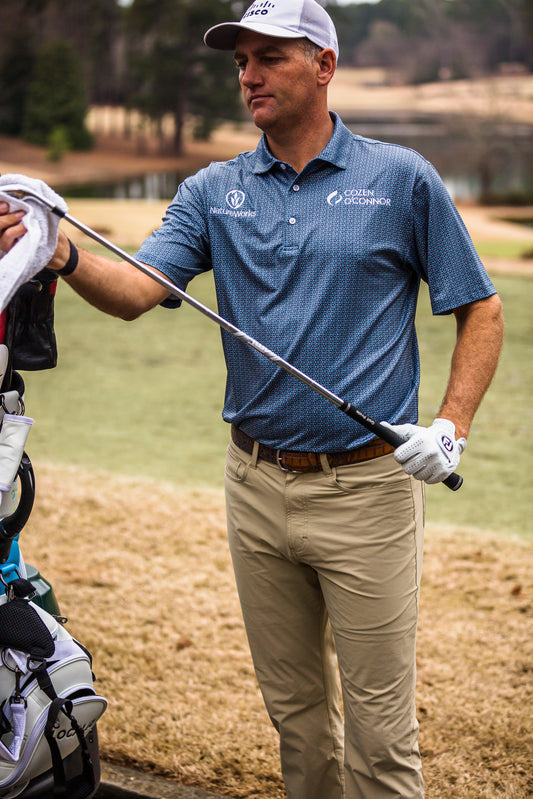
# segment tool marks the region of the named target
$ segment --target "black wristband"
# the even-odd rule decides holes
[[[70,252],[69,257],[64,267],[60,269],[54,270],[57,275],[64,277],[71,275],[77,267],[79,258],[78,251],[76,247],[69,238]]]

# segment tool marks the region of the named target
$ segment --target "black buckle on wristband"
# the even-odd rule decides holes
[[[69,257],[64,267],[60,269],[55,270],[56,274],[60,276],[65,277],[72,274],[78,265],[79,258],[78,251],[76,247],[69,238],[70,252]]]

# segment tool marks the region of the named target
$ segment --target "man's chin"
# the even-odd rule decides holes
[[[260,130],[265,131],[272,127],[276,122],[276,115],[270,110],[263,108],[258,108],[254,109],[250,109],[253,122]]]
[[[274,127],[275,123],[273,119],[263,114],[253,114],[252,117],[254,123],[257,128],[266,133]]]

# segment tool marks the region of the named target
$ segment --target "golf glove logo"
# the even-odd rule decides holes
[[[437,418],[430,427],[424,427],[411,424],[397,425],[384,424],[396,432],[406,442],[395,450],[394,455],[397,462],[401,464],[405,472],[431,485],[442,481],[456,470],[462,453],[466,447],[466,438],[455,439],[455,425],[449,419]]]
[[[453,447],[454,445],[452,441],[448,436],[444,435],[441,438],[441,442],[444,448],[447,452],[452,453],[453,451]]]

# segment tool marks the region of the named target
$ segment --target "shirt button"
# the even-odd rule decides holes
[[[292,225],[296,224],[296,219],[293,217],[292,217],[287,220],[290,222],[288,223]]]
[[[296,183],[293,187],[293,191],[296,192],[300,190],[300,186],[297,184]]]
[[[286,164],[282,163],[281,162],[280,167],[282,170],[286,170]]]

